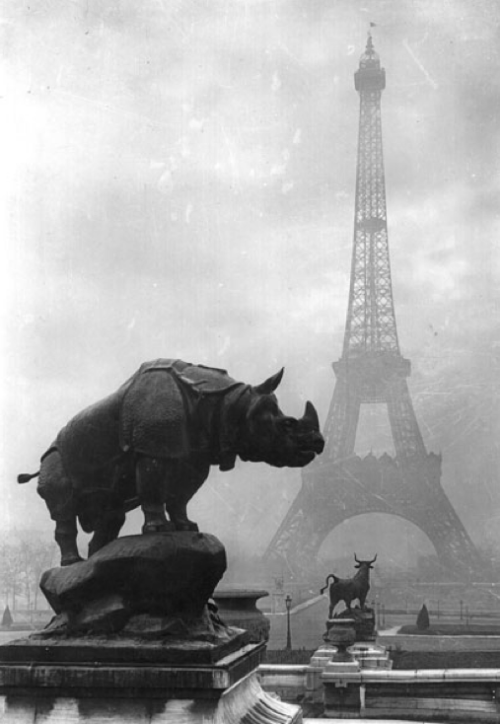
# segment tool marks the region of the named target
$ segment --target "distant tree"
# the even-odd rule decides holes
[[[4,536],[0,541],[0,595],[14,612],[18,607],[36,611],[39,601],[39,584],[42,572],[54,565],[56,549],[54,542],[30,531],[16,531]]]
[[[8,604],[5,608],[2,618],[1,625],[8,628],[12,625],[13,621],[11,613]]]
[[[28,540],[24,537],[17,543],[20,569],[19,573],[22,583],[22,590],[26,603],[26,608],[29,610],[37,609],[39,597],[39,584],[42,573],[47,569],[51,567],[54,554],[54,544],[38,538]]]
[[[2,540],[0,543],[0,589],[3,595],[6,605],[10,604],[13,611],[17,609],[17,601],[22,589],[22,569],[20,552],[17,545],[7,540]]]
[[[38,607],[40,590],[40,580],[44,571],[54,566],[58,551],[54,540],[38,540],[31,547],[31,558],[28,570],[29,584],[31,588],[31,598],[35,611]]]
[[[430,626],[430,622],[428,610],[424,603],[421,608],[417,617],[416,625],[418,630],[427,630]]]

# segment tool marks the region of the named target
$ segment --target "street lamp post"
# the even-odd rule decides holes
[[[291,651],[292,647],[291,638],[290,614],[292,602],[292,597],[288,593],[285,599],[287,614],[287,636],[286,649]]]

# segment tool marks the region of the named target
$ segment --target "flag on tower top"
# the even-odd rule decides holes
[[[376,27],[376,23],[372,22],[370,22],[370,27]]]

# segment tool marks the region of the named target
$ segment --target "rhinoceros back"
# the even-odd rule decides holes
[[[113,481],[126,475],[130,460],[129,452],[164,458],[186,458],[193,452],[206,452],[213,444],[213,423],[215,415],[227,391],[245,386],[229,377],[225,371],[191,364],[179,360],[160,359],[146,363],[114,393],[81,411],[62,429],[57,438],[56,445],[61,454],[65,471],[79,488],[104,488],[113,486]]]
[[[121,441],[123,449],[130,449],[146,455],[165,458],[185,458],[193,452],[209,452],[212,443],[214,414],[226,392],[242,385],[234,380],[223,370],[195,365],[178,360],[159,359],[142,365],[125,394],[122,408]]]
[[[190,400],[184,397],[167,359],[162,367],[159,360],[157,365],[149,362],[143,365],[135,376],[124,398],[121,416],[120,439],[123,450],[131,449],[138,453],[158,457],[166,457],[179,458],[187,455],[189,450],[189,436],[188,423]]]

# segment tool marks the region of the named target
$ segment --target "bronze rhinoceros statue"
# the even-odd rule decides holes
[[[244,461],[265,462],[274,466],[302,467],[311,462],[325,447],[315,408],[308,402],[302,419],[285,416],[279,408],[274,392],[282,378],[283,370],[255,387],[236,381],[223,370],[187,363],[180,360],[160,359],[142,364],[137,372],[114,393],[82,411],[69,421],[42,457],[40,471],[32,475],[22,474],[17,479],[23,483],[39,475],[38,492],[45,501],[55,524],[55,538],[61,550],[61,565],[68,565],[81,560],[77,545],[77,518],[84,532],[95,532],[88,547],[90,556],[118,536],[127,512],[140,505],[144,514],[143,533],[167,530],[198,530],[197,525],[188,519],[186,509],[188,502],[207,478],[211,465],[219,465],[221,470],[233,469],[237,455]]]

